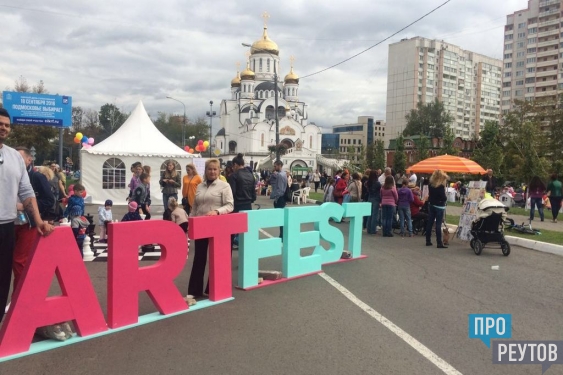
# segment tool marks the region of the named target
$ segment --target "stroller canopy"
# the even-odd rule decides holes
[[[493,198],[488,198],[480,201],[478,205],[477,216],[475,220],[476,222],[480,219],[489,217],[494,213],[501,214],[503,219],[505,219],[507,215],[506,216],[506,211],[508,211],[508,207],[507,207],[501,202]]]

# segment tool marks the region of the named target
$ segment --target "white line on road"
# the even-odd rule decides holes
[[[353,303],[392,332],[395,334],[446,374],[449,375],[462,375],[462,373],[457,370],[416,339],[403,330],[388,319],[355,296],[354,294],[325,273],[321,273],[318,275],[334,287]],[[261,233],[268,237],[273,238],[274,236],[262,229],[259,229]]]
[[[375,310],[358,298],[347,289],[325,273],[318,274],[351,301],[365,312],[384,326],[408,344],[423,356],[435,365],[447,375],[462,375],[461,373],[413,337]]]

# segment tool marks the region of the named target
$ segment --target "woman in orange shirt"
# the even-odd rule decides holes
[[[182,191],[182,196],[183,198],[182,203],[189,216],[191,208],[193,206],[197,187],[202,181],[201,177],[199,176],[194,164],[187,164],[186,167],[186,174],[183,178]]]

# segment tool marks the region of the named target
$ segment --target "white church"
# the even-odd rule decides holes
[[[256,169],[271,169],[275,160],[274,149],[276,138],[275,110],[278,114],[280,144],[285,146],[286,150],[281,157],[285,169],[295,174],[300,174],[307,169],[329,171],[340,168],[337,160],[321,157],[321,129],[312,122],[309,122],[308,107],[304,102],[299,100],[299,78],[293,69],[293,57],[289,73],[282,79],[278,45],[268,37],[266,23],[265,23],[262,37],[253,43],[247,56],[246,68],[242,72],[238,71],[235,78],[231,80],[231,98],[222,100],[220,110],[221,128],[215,137],[215,144],[224,159],[230,159],[238,153],[244,154],[247,162],[251,161],[256,165]],[[275,90],[278,90],[278,105],[275,109]],[[279,77],[274,85],[275,72]],[[269,17],[265,13],[263,18]]]

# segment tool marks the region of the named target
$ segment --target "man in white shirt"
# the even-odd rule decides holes
[[[416,185],[417,179],[417,177],[415,173],[411,171],[410,175],[409,176],[409,183],[412,183]]]
[[[379,176],[378,180],[381,185],[384,185],[386,177],[391,175],[392,171],[390,167],[386,167],[388,168],[385,168],[384,173],[383,173]]]

